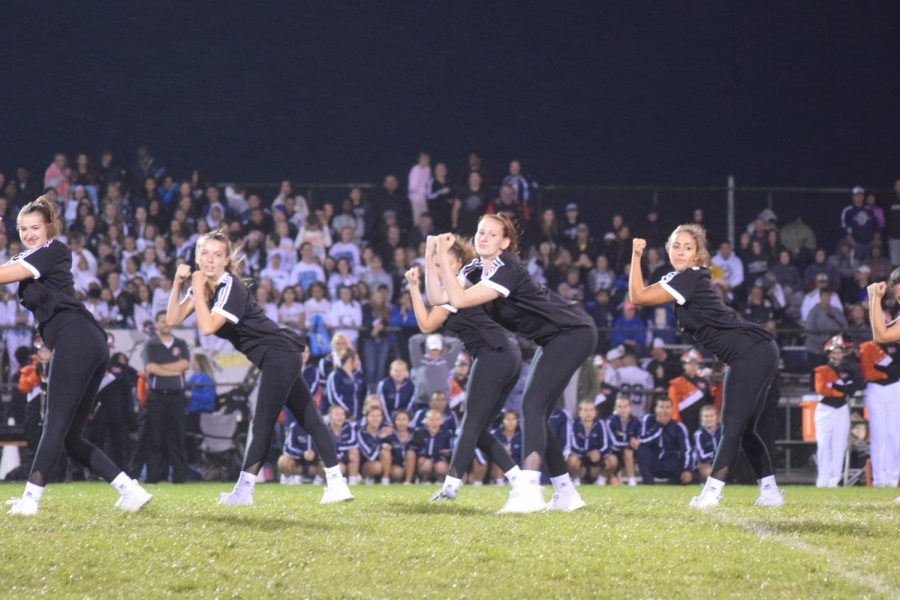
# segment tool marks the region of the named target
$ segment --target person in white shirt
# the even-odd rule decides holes
[[[280,292],[293,283],[290,277],[290,273],[283,268],[283,256],[280,250],[276,250],[268,253],[268,264],[260,273],[260,279],[270,279],[275,290]]]
[[[821,290],[829,288],[829,276],[825,273],[821,273],[817,275],[815,280],[816,288],[806,294],[803,299],[800,312],[801,320],[805,322],[813,308],[820,303]],[[838,294],[834,293],[831,296],[830,305],[839,310],[844,311]]]
[[[361,264],[359,248],[358,244],[353,240],[353,228],[346,226],[341,229],[339,241],[334,243],[329,250],[329,255],[337,261],[345,257],[350,263],[351,270],[355,269]]]
[[[317,260],[313,252],[313,247],[309,242],[305,242],[300,249],[301,260],[291,269],[290,278],[292,284],[302,286],[305,291],[309,292],[312,285],[316,282],[325,283],[325,274],[324,270]]]
[[[362,324],[362,312],[360,304],[354,299],[352,289],[348,286],[341,286],[338,291],[338,300],[332,303],[326,322],[328,326],[333,328],[335,334],[342,333],[346,335],[353,348],[356,348],[360,328]]]
[[[427,211],[427,199],[428,183],[431,177],[430,156],[427,152],[420,152],[418,158],[417,164],[412,167],[409,173],[407,190],[412,212],[412,222],[417,223],[422,212]]]
[[[362,269],[359,275],[360,281],[366,283],[371,290],[376,290],[382,286],[387,287],[387,298],[393,298],[394,287],[392,276],[383,269],[383,261],[380,255],[374,253],[369,260],[366,268]]]
[[[618,369],[619,393],[626,395],[630,399],[632,416],[640,420],[646,412],[650,393],[654,390],[654,380],[652,375],[644,369],[638,366],[636,356],[628,352],[623,358],[623,365]]]
[[[296,301],[296,293],[294,287],[286,287],[282,293],[281,297],[281,301],[278,307],[278,322],[294,329],[301,330],[305,328],[305,313],[303,304]]]
[[[295,244],[302,249],[303,243],[311,243],[313,255],[319,258],[320,263],[325,261],[326,255],[326,249],[333,245],[330,229],[323,222],[318,213],[311,213],[308,217],[303,227],[300,228],[295,239]]]
[[[317,314],[326,324],[329,316],[331,307],[331,302],[326,296],[326,288],[324,283],[316,281],[310,287],[310,296],[303,304],[306,317],[306,324],[310,325]]]
[[[744,269],[743,264],[739,257],[733,253],[733,249],[730,242],[726,241],[721,243],[719,251],[716,255],[712,257],[711,262],[721,268],[727,280],[730,290],[737,288],[744,282]]]
[[[336,267],[336,271],[329,276],[328,283],[329,292],[332,298],[338,298],[337,290],[341,286],[353,286],[360,281],[352,272],[349,260],[342,257],[337,262]]]

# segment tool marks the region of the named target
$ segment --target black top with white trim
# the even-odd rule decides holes
[[[21,253],[13,257],[9,262],[23,265],[32,273],[33,278],[19,282],[17,293],[19,303],[33,313],[38,324],[39,332],[48,348],[53,348],[60,331],[66,325],[76,320],[85,319],[102,329],[91,314],[75,297],[73,277],[71,271],[71,252],[67,245],[54,238],[41,246]]]
[[[215,332],[216,336],[232,343],[237,350],[245,354],[252,363],[259,368],[267,351],[274,350],[297,352],[304,349],[301,337],[292,330],[269,319],[264,313],[245,285],[238,279],[226,272],[222,276],[209,300],[212,306],[211,312],[225,317],[225,323]],[[191,287],[182,302],[193,296]]]
[[[476,258],[463,267],[461,274],[470,284],[476,284],[480,281],[500,293],[501,297],[485,305],[485,312],[495,321],[508,330],[521,334],[539,345],[544,345],[558,333],[580,327],[594,327],[592,319],[576,302],[567,301],[545,286],[538,284],[521,264],[518,256],[510,252],[504,252],[494,260],[485,273],[481,257]]]
[[[711,273],[708,268],[694,267],[680,271],[674,271],[662,277],[659,284],[676,300],[675,315],[681,327],[694,338],[696,342],[711,352],[722,362],[730,363],[759,341],[774,340],[774,335],[760,325],[744,321],[735,311],[724,304],[711,283]]]
[[[478,306],[462,309],[457,309],[448,303],[438,306],[450,313],[444,324],[446,328],[460,339],[469,355],[476,357],[480,349],[487,348],[498,350],[511,350],[507,332],[488,316],[482,306]]]

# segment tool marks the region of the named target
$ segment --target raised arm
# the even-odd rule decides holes
[[[673,302],[676,299],[657,283],[650,286],[644,286],[641,262],[641,258],[646,245],[646,240],[639,238],[633,238],[633,251],[629,276],[629,298],[632,303],[639,306],[651,306]]]
[[[454,234],[444,234],[439,237],[438,247],[441,276],[450,304],[456,308],[461,309],[481,305],[496,299],[500,296],[500,292],[488,286],[481,282],[467,289],[463,289],[462,285],[457,280],[448,262],[450,248],[454,242],[455,238]]]
[[[185,298],[182,302],[180,298],[183,284],[191,275],[191,267],[185,263],[177,267],[170,294],[167,307],[166,321],[171,326],[176,326],[181,324],[194,310],[194,301],[192,297]]]
[[[420,331],[425,334],[429,334],[439,329],[449,316],[449,312],[445,308],[434,306],[429,310],[425,305],[419,287],[419,272],[418,268],[414,266],[406,272],[406,278],[409,283],[410,294],[413,308]]]
[[[874,341],[878,343],[891,343],[900,341],[900,321],[896,320],[886,325],[882,308],[882,299],[887,290],[887,284],[884,282],[876,282],[867,287],[869,302],[869,317],[873,335]]]
[[[220,329],[225,323],[225,317],[219,314],[213,314],[206,298],[206,277],[201,270],[193,273],[191,279],[194,308],[196,312],[198,328],[202,335],[209,335],[214,333]]]
[[[449,303],[449,299],[440,282],[437,270],[434,266],[434,259],[436,255],[437,242],[438,240],[437,236],[428,236],[426,242],[425,265],[425,287],[429,305],[436,306]]]

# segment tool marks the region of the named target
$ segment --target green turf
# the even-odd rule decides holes
[[[767,510],[753,506],[755,488],[728,486],[722,507],[700,514],[685,507],[696,487],[580,488],[589,508],[572,514],[494,515],[506,497],[505,487],[464,488],[456,503],[428,504],[434,486],[361,486],[353,488],[358,501],[335,506],[318,506],[322,487],[259,485],[254,507],[216,506],[217,495],[231,486],[208,484],[147,486],[156,496],[146,512],[126,515],[112,509],[117,494],[103,483],[50,485],[38,516],[26,519],[0,515],[0,597],[151,598],[176,595],[203,598],[345,598],[416,598],[420,597],[521,598],[605,597],[632,598],[801,598],[900,597],[900,506],[893,503],[897,490],[787,488],[788,506]],[[20,493],[21,485],[1,485],[5,498]]]

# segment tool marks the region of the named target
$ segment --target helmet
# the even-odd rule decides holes
[[[702,361],[702,355],[698,351],[694,349],[690,349],[690,350],[682,354],[680,359],[682,363],[689,362],[696,362],[698,363]]]
[[[838,334],[829,339],[824,345],[823,348],[826,353],[829,353],[836,349],[840,349],[843,350],[845,345],[842,335]]]

